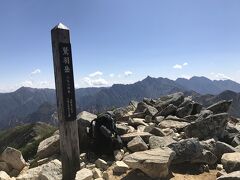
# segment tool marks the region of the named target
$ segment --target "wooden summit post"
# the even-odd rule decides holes
[[[75,93],[73,72],[72,57],[70,40],[69,29],[64,25],[60,23],[51,30],[52,46],[54,67],[55,77],[56,95],[57,99],[57,106],[59,123],[60,137],[60,145],[62,164],[62,170],[63,180],[75,180],[76,172],[80,169],[79,154],[79,149],[78,128],[76,118],[76,110]]]

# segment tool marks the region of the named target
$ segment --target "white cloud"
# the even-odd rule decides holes
[[[112,73],[108,75],[111,77],[111,78],[115,76],[116,75]]]
[[[54,88],[54,83],[49,81],[38,81],[30,80],[26,80],[20,83],[15,85],[15,89],[19,89],[18,88],[23,86],[25,87],[38,88]]]
[[[109,84],[106,80],[102,78],[92,79],[88,77],[84,77],[86,78],[83,78],[84,83],[88,85],[89,86],[98,86],[96,87],[101,86],[105,86]]]
[[[133,72],[129,71],[125,71],[124,74],[125,76],[129,76],[133,74]]]
[[[172,67],[175,69],[182,69],[182,65],[177,64]]]
[[[212,72],[211,75],[212,75],[214,79],[219,80],[223,80],[232,79],[230,77],[222,73],[216,73]]]
[[[188,63],[186,62],[181,65],[182,64],[176,64],[172,67],[175,69],[182,69],[183,67],[188,65]]]
[[[30,73],[32,74],[30,75],[33,75],[41,73],[41,70],[40,69],[36,69]]]
[[[188,75],[181,75],[182,78],[189,79],[192,77]]]
[[[19,85],[26,87],[33,87],[33,82],[31,80],[27,80],[23,82]]]
[[[53,83],[48,82],[50,81],[41,81],[36,83],[35,82],[35,86],[38,88],[49,88],[54,86],[52,85]]]
[[[90,77],[102,76],[104,74],[100,71],[96,71],[96,72],[89,74],[89,78]]]

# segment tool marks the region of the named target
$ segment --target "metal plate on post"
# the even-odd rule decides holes
[[[76,109],[75,94],[73,72],[72,57],[71,48],[71,44],[69,43],[59,43],[60,61],[61,70],[62,80],[62,88],[64,112],[65,117],[65,121],[72,121],[76,120]]]

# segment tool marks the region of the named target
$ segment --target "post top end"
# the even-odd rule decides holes
[[[60,29],[69,30],[69,28],[63,24],[61,23],[60,23],[53,28],[54,29]]]

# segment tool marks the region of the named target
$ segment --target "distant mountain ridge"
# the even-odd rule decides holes
[[[192,92],[196,94],[200,94],[198,98],[199,100],[203,101],[202,95],[207,94],[216,95],[224,91],[231,90],[227,92],[233,95],[230,97],[236,98],[236,107],[238,104],[238,92],[240,92],[240,84],[230,80],[213,81],[204,77],[192,77],[191,80],[180,78],[175,81],[167,78],[155,78],[148,76],[147,78],[132,84],[122,85],[124,84],[115,84],[111,87],[95,88],[84,88],[76,89],[76,93],[77,111],[79,112],[85,110],[96,113],[116,107],[124,106],[128,104],[130,100],[141,101],[144,97],[151,98],[157,98],[163,95],[181,91],[182,92]],[[38,89],[23,87],[11,93],[0,93],[0,129],[16,126],[18,124],[30,123],[40,121],[54,123],[54,118],[52,113],[56,110],[56,98],[54,89]]]
[[[189,79],[179,78],[175,81],[175,82],[184,87],[188,90],[191,90],[201,94],[211,94],[215,95],[220,93],[226,90],[230,90],[236,92],[240,92],[240,84],[231,80],[213,80],[213,81],[205,77],[197,77],[195,76]]]

